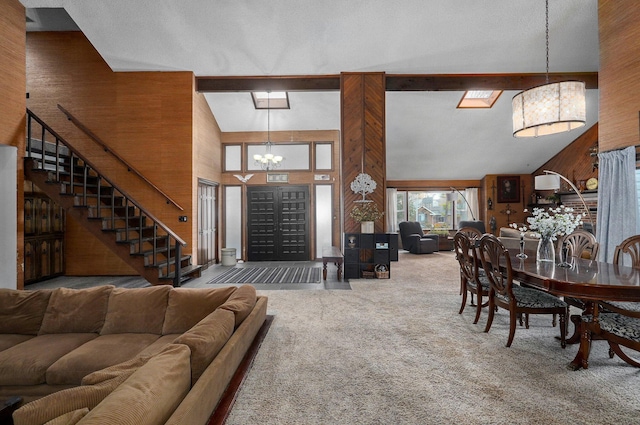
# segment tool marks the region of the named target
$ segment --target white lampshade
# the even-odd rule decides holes
[[[566,81],[562,82],[547,84],[526,90],[516,95],[512,100],[513,116],[513,137],[535,137],[569,131],[585,125],[586,119],[586,98],[585,83],[578,81]]]
[[[536,190],[556,190],[560,188],[560,177],[557,175],[546,174],[544,175],[535,176],[535,181],[534,185]]]
[[[457,193],[453,192],[446,194],[446,200],[450,202],[453,201],[457,201],[458,197]]]

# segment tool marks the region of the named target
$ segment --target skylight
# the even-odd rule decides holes
[[[501,95],[502,91],[498,90],[490,91],[492,90],[470,90],[466,91],[458,105],[457,108],[491,108],[500,95]]]
[[[289,101],[288,97],[288,93],[284,91],[275,91],[269,92],[263,91],[265,92],[252,92],[252,98],[256,109],[290,109]]]

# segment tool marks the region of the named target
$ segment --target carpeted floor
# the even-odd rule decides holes
[[[226,425],[267,424],[281,425],[350,424],[640,424],[640,371],[617,359],[608,359],[606,342],[594,340],[589,369],[573,372],[565,368],[577,351],[577,345],[562,350],[555,338],[559,333],[548,316],[531,316],[531,329],[518,328],[511,348],[505,348],[508,332],[508,315],[503,309],[497,313],[490,333],[483,333],[486,311],[477,325],[472,325],[474,310],[468,307],[462,315],[457,314],[460,304],[458,267],[452,252],[442,252],[428,255],[401,254],[389,280],[351,280],[352,291],[258,291],[269,298],[269,311],[275,318],[227,420]]]
[[[318,267],[234,267],[217,276],[207,283],[214,284],[288,284],[297,283],[304,284],[320,282],[321,269]]]

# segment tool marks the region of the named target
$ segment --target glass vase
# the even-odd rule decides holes
[[[538,243],[537,252],[537,261],[542,262],[548,262],[555,263],[555,252],[553,240],[548,236],[541,236]]]
[[[525,253],[525,247],[524,236],[521,235],[519,245],[520,249],[519,254],[516,255],[517,258],[521,259],[525,259],[528,257]]]

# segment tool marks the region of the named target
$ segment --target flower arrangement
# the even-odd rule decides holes
[[[377,205],[372,202],[367,203],[363,203],[361,207],[357,205],[351,210],[350,215],[351,218],[358,222],[375,221],[383,217],[384,212],[379,211]]]
[[[562,236],[570,234],[582,223],[582,214],[574,215],[573,208],[562,206],[551,208],[547,210],[539,208],[534,208],[532,217],[527,218],[528,223],[530,224],[529,229],[534,231],[542,237],[556,240],[558,236]],[[520,231],[523,232],[525,228],[521,228]]]

